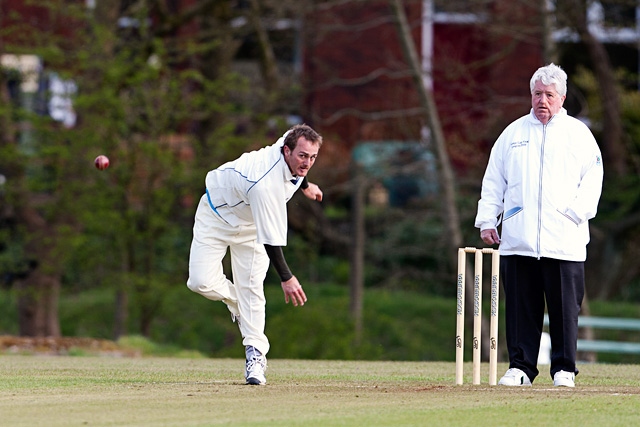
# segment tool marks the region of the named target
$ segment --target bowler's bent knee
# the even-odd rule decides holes
[[[190,290],[203,296],[210,300],[217,301],[221,301],[227,298],[224,294],[216,290],[213,286],[203,283],[200,281],[196,281],[189,278],[187,281],[187,286]]]

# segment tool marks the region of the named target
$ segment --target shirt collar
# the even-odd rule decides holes
[[[289,181],[292,182],[296,186],[299,180],[301,178],[297,176],[294,176],[291,172],[289,167],[284,159],[284,155],[282,154],[281,153],[282,164],[284,179],[285,181]]]

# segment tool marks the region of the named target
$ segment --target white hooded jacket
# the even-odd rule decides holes
[[[483,180],[475,226],[481,230],[497,228],[502,215],[502,234],[499,248],[502,255],[521,255],[539,258],[544,257],[572,261],[586,261],[586,246],[589,241],[588,220],[595,216],[602,188],[603,168],[600,150],[591,132],[585,124],[567,114],[563,107],[546,125],[541,124],[531,109],[529,114],[514,121],[504,130],[492,148],[487,168]]]

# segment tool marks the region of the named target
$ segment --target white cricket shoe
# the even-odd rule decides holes
[[[528,376],[521,370],[517,368],[510,368],[500,380],[498,383],[499,385],[512,386],[531,386],[532,384]]]
[[[560,370],[554,374],[554,386],[575,387],[575,374],[567,371]]]
[[[259,350],[252,346],[246,346],[246,368],[245,372],[246,384],[253,385],[266,385],[266,378],[265,374],[267,367],[267,359]]]

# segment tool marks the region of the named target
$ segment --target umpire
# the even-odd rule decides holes
[[[588,220],[595,217],[602,187],[603,170],[600,150],[591,132],[584,123],[568,115],[563,106],[567,90],[567,75],[559,66],[552,64],[537,69],[530,81],[531,111],[509,125],[494,144],[483,180],[475,226],[481,230],[481,238],[487,245],[499,244],[505,301],[506,335],[510,366],[498,384],[509,386],[530,386],[538,374],[537,363],[546,301],[552,349],[550,371],[554,386],[575,387],[578,317],[584,293],[584,264],[589,236]],[[496,231],[502,216],[502,239]]]

